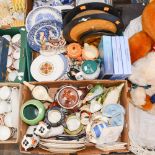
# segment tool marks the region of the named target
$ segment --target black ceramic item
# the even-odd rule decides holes
[[[51,108],[46,112],[45,117],[45,124],[46,122],[49,126],[53,127],[57,127],[61,125],[63,125],[65,117],[65,113],[62,109],[62,108],[55,106]],[[60,112],[61,116],[61,118],[58,122],[54,123],[50,122],[48,118],[48,113],[51,111],[56,111]]]
[[[116,33],[118,36],[121,32],[122,33],[123,28],[123,24],[121,20],[117,17],[113,15],[104,13],[100,14],[97,14],[84,16],[80,18],[78,18],[68,23],[64,28],[64,29],[63,33],[66,40],[66,41],[71,42],[78,42],[79,37],[83,35],[86,31],[102,30],[107,31],[107,30],[108,29],[111,29],[111,25],[114,25],[114,29],[116,29]],[[110,25],[103,25],[103,21],[104,22],[106,21],[110,23]],[[76,33],[76,35],[74,37],[72,34],[74,34]],[[97,26],[98,28],[100,23],[100,27],[98,30]],[[98,23],[96,22],[97,20],[98,22]],[[107,28],[106,30],[105,26]],[[71,34],[71,31],[73,33]],[[82,28],[82,32],[81,30]],[[78,28],[77,27],[78,25]],[[78,33],[77,31],[78,30]]]
[[[91,2],[93,3],[88,3],[80,5],[76,7],[67,13],[65,17],[64,16],[64,20],[63,23],[65,27],[76,15],[77,15],[82,12],[89,10],[100,10],[106,12],[115,16],[120,17],[119,11],[111,6],[107,4],[103,3],[95,2]]]
[[[115,36],[116,34],[112,32],[108,31],[100,30],[95,30],[93,31],[88,31],[84,33],[79,37],[78,41],[82,46],[84,43],[93,44],[95,44],[93,43],[99,40],[100,42],[100,40],[103,35],[110,36]]]

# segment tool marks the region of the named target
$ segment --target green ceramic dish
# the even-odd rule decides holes
[[[20,112],[21,119],[26,123],[30,125],[37,125],[40,121],[44,119],[45,113],[45,109],[43,104],[41,104],[43,103],[37,100],[30,100],[26,102],[22,105]]]

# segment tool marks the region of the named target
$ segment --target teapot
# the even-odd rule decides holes
[[[76,79],[78,80],[82,80],[84,79],[89,80],[93,80],[97,78],[98,78],[98,77],[100,73],[100,60],[96,59],[98,60],[88,60],[84,61],[81,67],[80,72],[76,74]]]

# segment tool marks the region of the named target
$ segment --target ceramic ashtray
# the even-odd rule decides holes
[[[28,101],[22,105],[20,113],[21,119],[26,123],[30,125],[34,125],[38,124],[41,120],[43,120],[45,114],[45,110],[44,106],[40,101],[36,100],[30,100]]]

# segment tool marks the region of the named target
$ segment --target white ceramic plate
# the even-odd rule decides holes
[[[61,55],[56,55],[47,57],[45,56],[39,55],[41,56],[39,56],[32,62],[31,67],[31,73],[33,77],[36,81],[52,81],[56,80],[62,76],[64,74],[65,70],[66,67],[63,59]]]
[[[62,16],[60,11],[59,10],[49,6],[42,6],[44,7],[40,7],[36,8],[29,13],[26,19],[26,30],[29,32],[34,25],[41,22],[45,20],[57,20],[57,21],[62,23]]]

